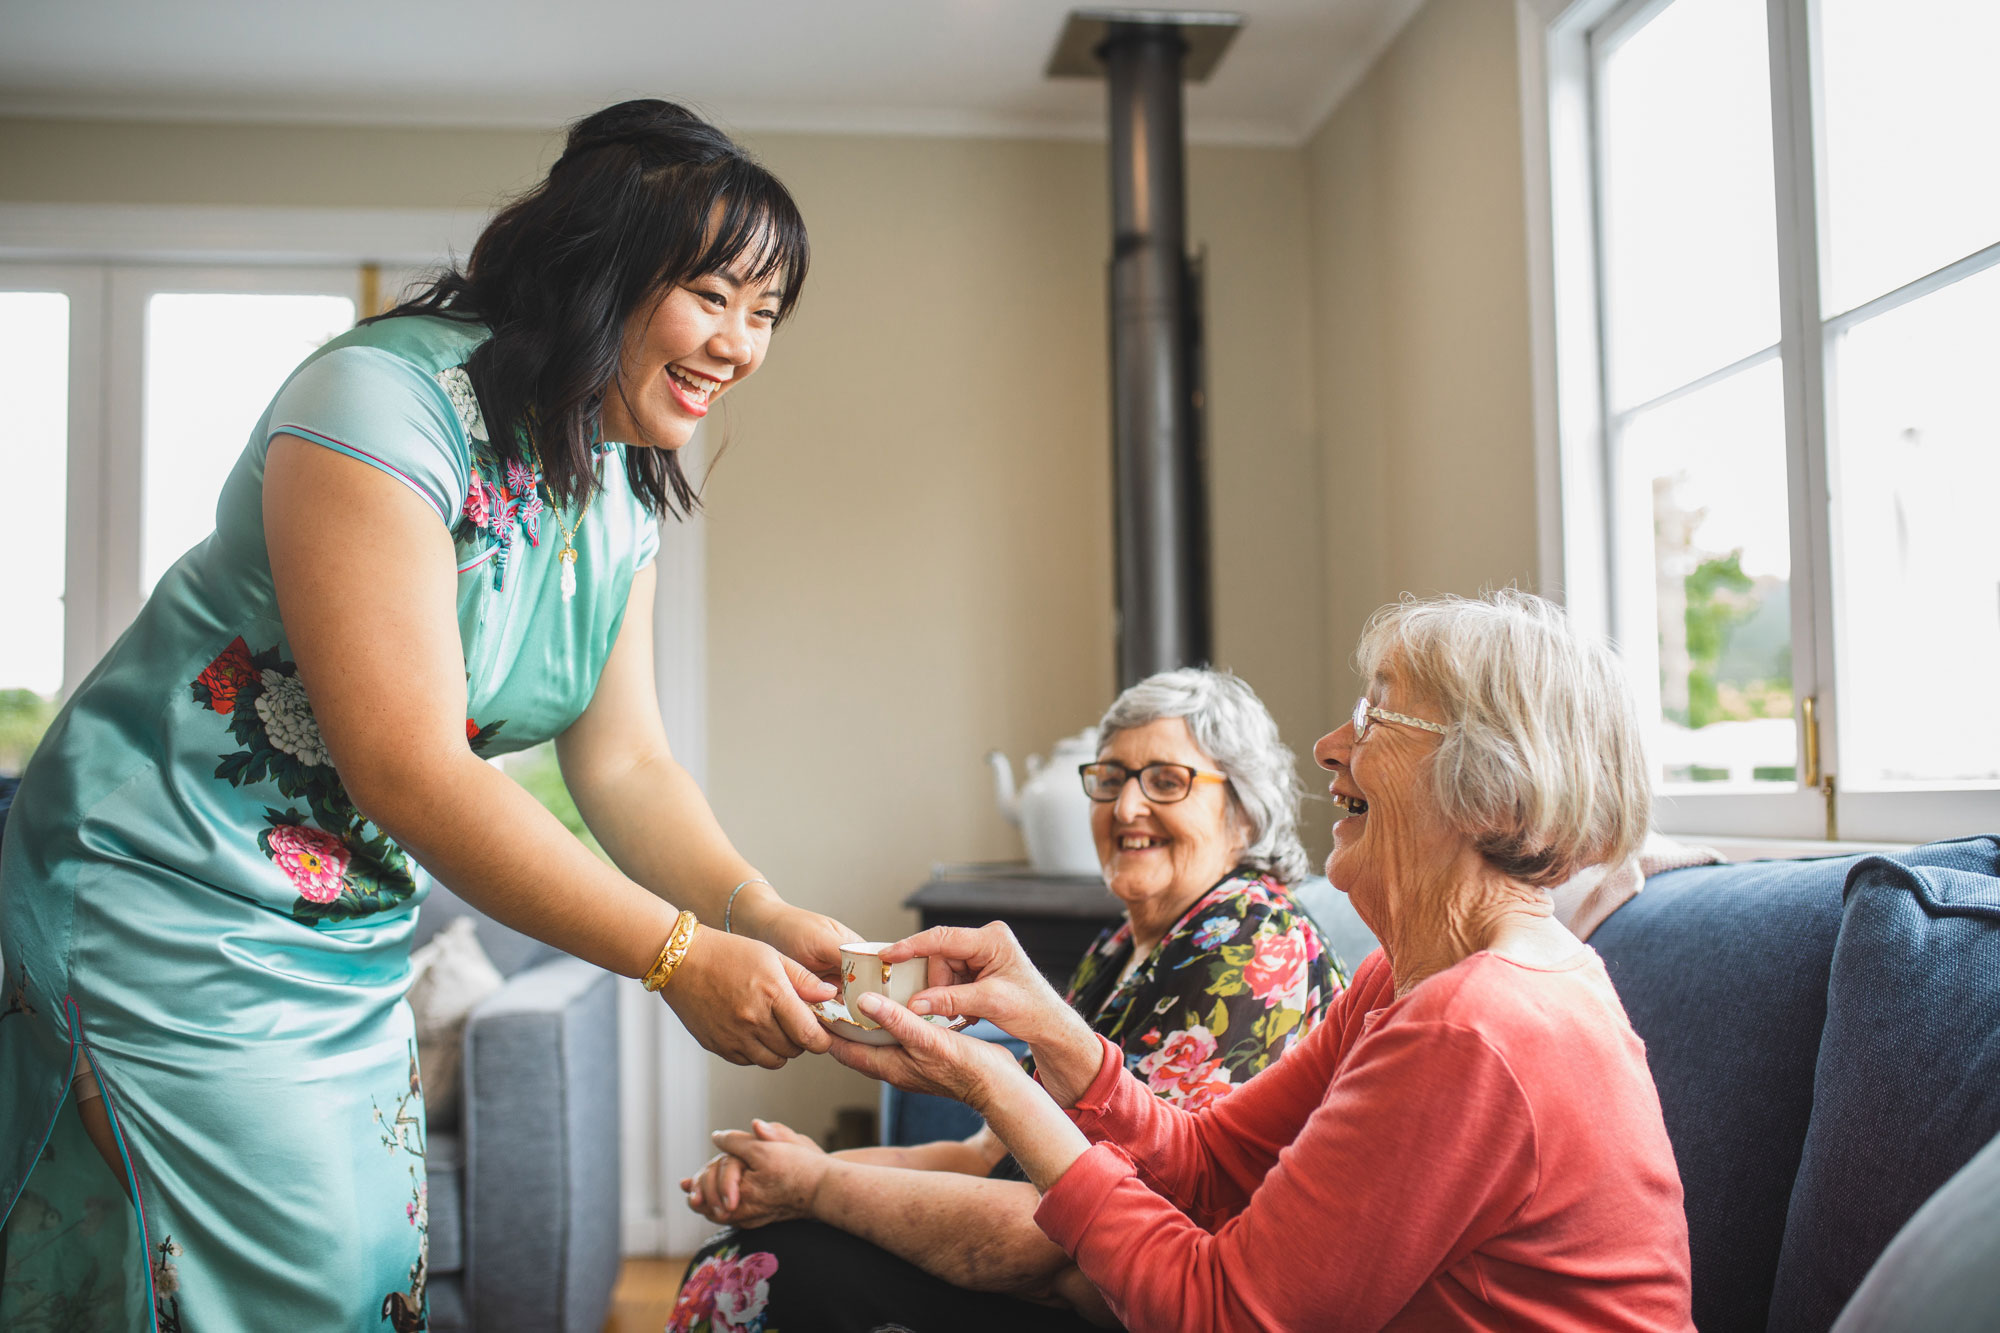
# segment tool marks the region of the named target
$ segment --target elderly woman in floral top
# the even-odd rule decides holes
[[[1186,668],[1156,675],[1124,692],[1102,719],[1098,760],[1082,770],[1104,880],[1127,907],[1127,920],[1098,939],[1074,972],[1066,998],[1155,1095],[1191,1110],[1209,1105],[1283,1055],[1317,1023],[1343,982],[1313,923],[1287,896],[1307,865],[1296,831],[1300,783],[1271,716],[1247,685],[1227,673]],[[871,1330],[890,1323],[915,1331],[1056,1328],[1111,1322],[1096,1289],[1033,1222],[1038,1195],[988,1129],[962,1141],[825,1154],[809,1139],[780,1124],[756,1121],[750,1131],[717,1135],[721,1153],[699,1177],[682,1182],[692,1208],[731,1227],[695,1257],[668,1330]]]

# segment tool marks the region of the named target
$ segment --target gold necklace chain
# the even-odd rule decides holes
[[[561,507],[550,488],[550,513],[563,537],[563,547],[559,553],[561,594],[565,601],[573,600],[577,587],[575,567],[578,555],[574,545],[575,534],[579,531],[595,497],[597,487],[591,490],[580,509],[575,525],[566,525],[563,520]],[[528,446],[543,485],[547,487],[546,472],[536,447],[530,438]]]

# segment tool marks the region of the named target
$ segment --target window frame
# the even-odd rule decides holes
[[[1839,691],[1834,622],[1838,611],[1829,480],[1828,366],[1833,342],[1849,327],[2000,263],[1997,243],[1842,313],[1821,315],[1821,151],[1813,0],[1766,0],[1772,115],[1782,365],[1791,553],[1792,673],[1801,751],[1808,749],[1804,701],[1813,700],[1819,772],[1811,773],[1801,753],[1798,783],[1788,791],[1706,793],[1679,787],[1655,797],[1655,823],[1664,831],[1695,835],[1899,843],[1962,835],[2000,824],[2000,788],[1964,786],[1919,790],[1849,792],[1841,787]],[[1519,30],[1540,495],[1542,585],[1565,600],[1580,625],[1611,635],[1618,627],[1618,562],[1612,522],[1617,468],[1604,381],[1604,319],[1595,74],[1599,49],[1646,22],[1675,0],[1515,0]],[[1708,376],[1713,380],[1771,355],[1767,349]]]
[[[60,293],[68,299],[68,366],[64,516],[64,638],[62,650],[61,692],[66,699],[100,657],[106,638],[101,540],[106,527],[102,504],[106,433],[103,406],[106,280],[102,267],[81,264],[0,262],[0,291]]]

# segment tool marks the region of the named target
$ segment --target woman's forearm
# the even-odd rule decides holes
[[[1047,1191],[1091,1145],[1052,1097],[1017,1067],[985,1090],[979,1107],[993,1133],[1006,1145],[1038,1191]],[[1088,1078],[1079,1084],[1077,1096],[1088,1086]]]
[[[695,911],[705,924],[721,928],[733,886],[759,874],[732,846],[702,792],[686,769],[663,750],[636,757],[629,766],[608,772],[583,768],[565,753],[564,778],[581,816],[610,857],[632,880],[680,907]],[[748,919],[754,907],[765,905],[777,895],[768,885],[750,884],[735,898],[732,926]]]
[[[833,1155],[839,1160],[859,1165],[890,1167],[923,1172],[944,1172],[984,1177],[994,1165],[975,1147],[964,1141],[945,1140],[929,1143],[900,1147],[875,1147],[844,1150]]]
[[[1063,1003],[1059,1015],[1051,1005],[1050,1012],[1054,1020],[1047,1034],[1031,1042],[1037,1078],[1059,1107],[1072,1107],[1098,1075],[1105,1056],[1103,1043],[1079,1014]]]
[[[651,966],[671,930],[676,909],[594,856],[522,787],[470,751],[429,757],[411,754],[395,767],[378,766],[363,789],[350,791],[365,814],[458,895],[505,924],[623,976],[640,976]]]
[[[1033,1221],[1040,1193],[1026,1182],[993,1180],[946,1171],[915,1171],[843,1160],[831,1162],[813,1198],[813,1214],[817,1219],[855,1234],[948,1282],[966,1289],[1045,1299],[1054,1294],[1054,1281],[1073,1261],[1047,1238]]]

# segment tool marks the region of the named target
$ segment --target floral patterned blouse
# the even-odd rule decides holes
[[[1314,924],[1275,879],[1238,872],[1224,879],[1189,908],[1130,975],[1121,979],[1135,946],[1129,922],[1103,932],[1072,975],[1066,997],[1096,1031],[1124,1050],[1126,1066],[1157,1095],[1190,1110],[1199,1109],[1268,1066],[1317,1024],[1345,982]]]

